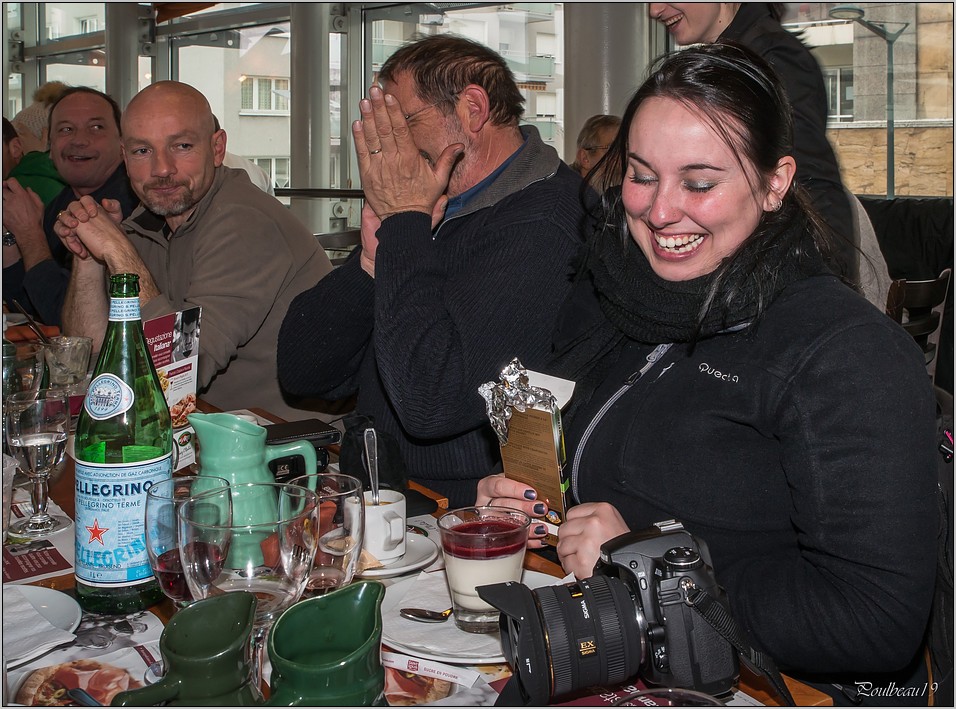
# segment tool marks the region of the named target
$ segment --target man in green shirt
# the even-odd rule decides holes
[[[62,191],[66,184],[60,176],[47,151],[25,151],[22,141],[13,125],[7,118],[3,118],[3,179],[15,178],[20,185],[35,192],[45,206]]]

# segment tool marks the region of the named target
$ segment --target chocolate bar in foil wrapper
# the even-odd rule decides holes
[[[478,391],[485,400],[488,417],[499,439],[505,476],[533,487],[550,508],[544,521],[548,527],[547,541],[553,544],[557,543],[557,526],[564,520],[566,511],[565,496],[569,483],[564,474],[565,454],[560,408],[557,400],[549,389],[532,385],[532,379],[544,376],[524,369],[519,360],[514,359],[501,372],[499,381],[482,384]]]

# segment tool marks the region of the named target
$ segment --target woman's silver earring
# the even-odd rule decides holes
[[[771,211],[775,212],[779,211],[782,207],[782,200],[777,199],[770,205],[771,209]]]

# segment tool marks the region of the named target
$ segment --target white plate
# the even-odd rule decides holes
[[[71,597],[64,593],[48,588],[29,585],[17,585],[18,589],[40,615],[57,628],[71,633],[75,631],[81,620],[82,612],[78,603]],[[7,669],[12,669],[23,665],[50,651],[51,647],[46,645],[8,662]]]
[[[71,633],[75,631],[81,621],[82,611],[77,601],[65,593],[49,588],[30,585],[18,585],[17,587],[38,612],[54,626]]]
[[[444,654],[436,651],[432,648],[424,648],[403,642],[402,638],[383,632],[383,642],[397,651],[424,659],[451,664],[459,664],[472,665],[505,663],[505,657],[501,653],[500,638],[497,633],[485,634],[470,634],[460,630],[453,624],[455,619],[451,618],[441,626],[443,632],[453,632],[465,635],[474,640],[475,654]],[[412,577],[387,586],[381,608],[382,616],[398,615],[399,607],[403,598],[418,577]],[[560,578],[529,570],[523,570],[522,582],[531,588],[563,583]],[[444,571],[437,571],[432,573],[444,575]]]
[[[382,568],[368,569],[357,575],[363,578],[388,578],[419,570],[429,565],[438,557],[439,549],[434,542],[421,534],[409,533],[406,537],[406,551],[404,555],[384,563]]]

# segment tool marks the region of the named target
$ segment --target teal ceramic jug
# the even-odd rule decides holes
[[[111,706],[147,706],[165,703],[172,706],[254,706],[262,703],[262,696],[253,679],[251,657],[251,635],[253,631],[257,600],[253,594],[245,591],[236,591],[198,601],[176,613],[165,627],[160,639],[160,650],[165,667],[164,677],[154,684],[117,694],[111,702]]]
[[[186,416],[197,433],[199,448],[199,474],[225,478],[233,487],[246,483],[272,483],[276,480],[268,465],[270,460],[300,454],[305,462],[305,474],[317,473],[317,460],[314,446],[308,441],[296,441],[284,444],[266,445],[266,431],[263,427],[227,413],[193,413]],[[233,493],[233,524],[237,526],[248,524],[259,524],[269,521],[274,514],[274,510],[264,506],[263,498],[249,497],[245,500],[242,494]]]
[[[376,581],[363,581],[345,586],[327,594],[300,601],[282,613],[271,629],[267,646],[272,668],[268,706],[387,706],[384,696],[385,670],[381,663],[381,640],[382,630],[381,603],[384,596],[384,586]]]

